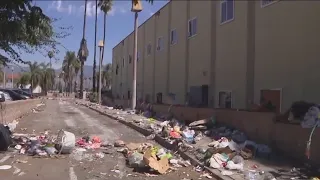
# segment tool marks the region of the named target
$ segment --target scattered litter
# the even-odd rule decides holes
[[[214,178],[208,173],[203,173],[205,174],[200,175],[200,177],[205,177],[209,179],[210,179]]]
[[[100,152],[98,153],[96,153],[95,156],[99,158],[104,158],[104,154]]]
[[[227,170],[223,170],[222,172],[221,170],[221,174],[225,176],[230,176],[234,174],[232,171]]]
[[[154,174],[146,173],[144,174],[148,177],[157,177],[159,175]]]
[[[125,145],[124,141],[120,140],[117,140],[114,144],[115,147],[124,147]]]
[[[24,164],[28,162],[29,161],[25,160],[18,159],[14,161],[17,163],[23,163]]]
[[[1,165],[0,168],[0,170],[7,170],[12,168],[12,166],[10,165]]]

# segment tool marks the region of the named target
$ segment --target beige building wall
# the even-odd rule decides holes
[[[173,30],[175,29],[177,33],[177,43],[173,45],[170,44],[170,49],[169,56],[170,60],[169,69],[170,73],[169,82],[169,93],[175,94],[175,103],[181,104],[185,103],[186,92],[185,88],[186,74],[186,61],[187,53],[186,49],[187,33],[187,20],[188,22],[187,13],[187,1],[171,1],[170,5],[172,10],[171,11],[171,16],[170,29]]]
[[[117,88],[117,83],[118,79],[117,81],[116,69],[117,59],[116,61],[117,50],[118,49],[116,45],[112,50],[112,81],[111,83],[112,87],[111,91],[112,89],[112,94],[115,95],[117,91],[118,87]]]
[[[167,93],[167,78],[169,74],[168,68],[168,48],[169,36],[168,32],[169,26],[169,6],[166,6],[160,10],[155,16],[155,34],[156,40],[154,45],[155,49],[154,57],[155,75],[155,89],[154,93],[156,94],[154,96],[155,98],[157,93],[162,93],[163,98]],[[161,39],[162,43],[158,44],[159,39]]]
[[[132,89],[133,73],[133,48],[134,38],[134,34],[132,33],[126,38],[128,39],[127,46],[128,47],[127,52],[126,58],[127,64],[127,78],[126,82],[127,86],[126,93],[125,97],[128,98],[128,91],[130,91],[130,96],[132,96]],[[129,58],[131,55],[131,62],[129,62]]]
[[[155,16],[154,16],[149,19],[149,20],[145,22],[143,26],[145,26],[145,46],[144,61],[145,59],[144,66],[145,66],[144,71],[144,83],[143,87],[144,91],[144,97],[145,99],[147,95],[149,96],[149,100],[152,102],[154,90],[154,65],[155,41]],[[151,47],[151,51],[149,55],[147,52],[147,47],[150,43]]]
[[[143,98],[144,76],[144,70],[145,56],[144,58],[145,46],[144,42],[145,36],[145,26],[141,26],[138,30],[138,53],[139,59],[137,63],[137,97],[138,99]]]
[[[320,15],[320,1],[280,1],[262,8],[260,3],[256,3],[255,37],[255,49],[256,53],[255,58],[255,101],[259,102],[261,89],[282,89],[282,111],[286,111],[290,106],[293,101],[302,100],[320,103],[320,87],[318,84],[320,77],[319,69],[320,65],[320,53],[319,49],[320,45],[320,24],[318,23]]]
[[[221,24],[221,7],[220,1],[172,1],[160,10],[160,15],[155,15],[148,20],[139,28],[138,49],[141,58],[138,64],[138,94],[144,98],[148,94],[151,101],[155,101],[156,93],[162,92],[164,97],[169,93],[176,94],[176,103],[184,104],[186,100],[186,94],[191,86],[209,85],[209,103],[214,103],[214,107],[219,107],[219,91],[232,91],[232,108],[247,108],[252,101],[259,104],[260,98],[260,89],[282,89],[281,106],[282,112],[289,108],[292,102],[298,100],[305,100],[315,102],[320,102],[320,87],[317,83],[320,76],[318,72],[320,52],[318,47],[320,47],[320,24],[316,22],[320,16],[320,1],[278,1],[265,7],[261,7],[261,1],[234,1],[234,19],[226,23]],[[129,49],[133,50],[133,46],[127,46],[130,38],[126,38],[124,47],[120,44],[113,49],[114,61],[119,63],[119,75],[113,79],[114,91],[125,93],[131,88],[132,68],[127,69],[122,66],[122,56],[125,56],[127,63]],[[188,38],[188,20],[197,17],[197,33],[194,37]],[[175,45],[170,45],[170,33],[174,28],[177,33],[178,41]],[[156,51],[157,39],[161,35],[164,39],[164,50]],[[151,43],[151,54],[147,56],[147,45]]]
[[[221,24],[221,9],[220,2],[217,2],[216,10],[218,14],[217,15],[216,24],[217,22],[216,31],[216,72],[215,85],[216,89],[215,98],[215,107],[219,107],[219,91],[232,91],[232,108],[245,108],[246,104],[246,80],[247,46],[247,1],[235,1],[234,8],[235,6],[235,12],[234,19],[228,22]]]
[[[210,77],[211,47],[211,14],[211,1],[190,1],[190,10],[188,21],[195,18],[197,19],[197,34],[191,37],[187,37],[188,49],[188,91],[190,86],[194,86],[209,85],[210,83]]]

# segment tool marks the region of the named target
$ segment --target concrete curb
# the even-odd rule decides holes
[[[180,149],[177,145],[169,143],[167,140],[158,135],[156,135],[154,139],[156,142],[165,148],[170,150],[177,151],[182,158],[186,160],[190,160],[191,164],[194,166],[199,166],[204,167],[204,168],[207,172],[211,173],[213,177],[219,180],[233,180],[235,179],[228,176],[223,176],[219,171],[219,170],[209,168],[205,166],[194,157]],[[106,116],[123,124],[129,127],[146,136],[153,134],[151,131],[145,129],[140,127],[133,123],[122,120],[117,119],[110,115],[98,109],[93,108],[93,107],[82,104],[81,105],[101,114]]]

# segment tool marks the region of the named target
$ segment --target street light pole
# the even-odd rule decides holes
[[[104,43],[101,39],[101,42],[100,40],[98,46],[100,50],[100,54],[99,67],[99,82],[98,97],[98,104],[101,104],[101,86],[102,88],[101,80],[102,76],[101,78],[102,74],[101,70],[102,68],[102,54],[104,47]]]
[[[136,104],[136,99],[137,91],[136,87],[137,77],[137,58],[138,52],[137,48],[138,44],[137,40],[138,36],[138,13],[142,11],[142,5],[140,1],[141,0],[138,0],[135,4],[132,0],[132,7],[131,11],[134,12],[134,38],[133,61],[133,74],[132,91],[132,101],[131,106],[132,110],[135,110]]]
[[[134,25],[134,48],[133,53],[134,51],[133,58],[133,73],[132,96],[132,101],[131,106],[132,104],[132,110],[134,110],[136,106],[136,96],[137,92],[136,88],[137,74],[137,45],[138,27],[138,12],[135,12]]]

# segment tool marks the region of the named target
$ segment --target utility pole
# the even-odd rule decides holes
[[[98,93],[98,104],[101,104],[101,89],[102,85],[101,82],[102,70],[101,72],[102,66],[102,55],[104,48],[104,44],[103,40],[100,40],[98,46],[100,50],[100,54],[99,67],[99,84],[98,88],[99,86]]]
[[[134,38],[133,61],[133,74],[132,91],[132,101],[131,106],[132,110],[135,110],[136,106],[136,98],[137,92],[136,88],[137,76],[137,56],[138,52],[137,48],[138,44],[137,42],[138,34],[138,13],[142,11],[142,5],[140,1],[140,0],[137,1],[139,2],[135,3],[132,0],[132,7],[131,11],[134,12]]]

